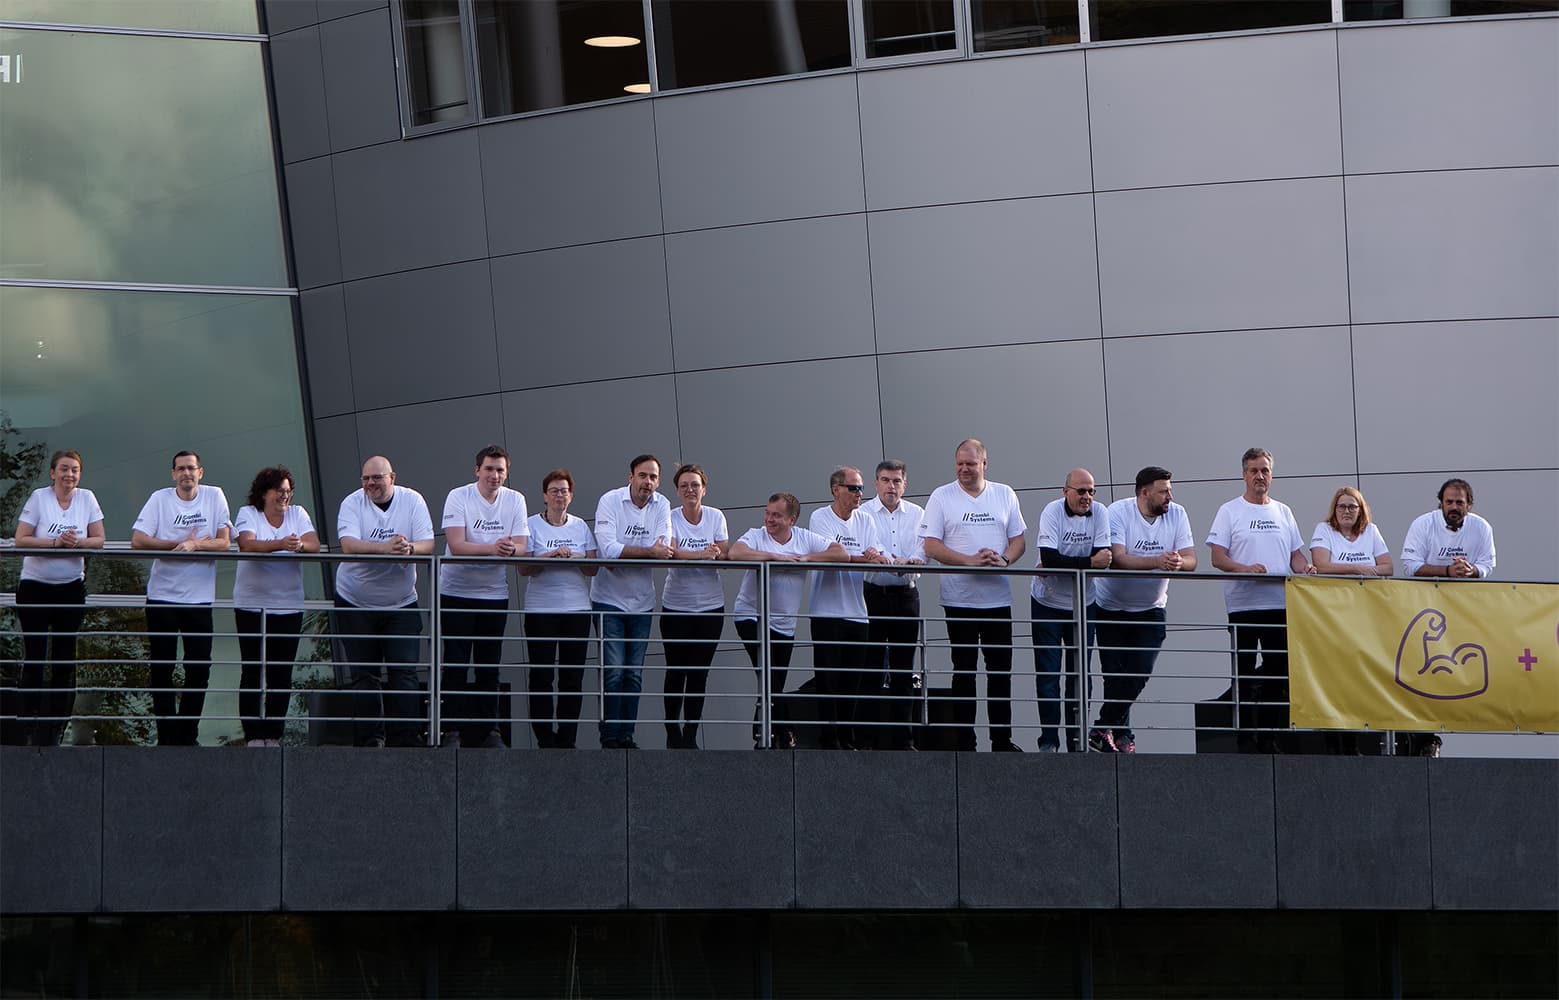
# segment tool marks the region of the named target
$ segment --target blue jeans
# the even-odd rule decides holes
[[[1061,716],[1061,674],[1064,645],[1065,673],[1065,712],[1069,749],[1078,749],[1075,734],[1079,716],[1078,704],[1079,656],[1075,643],[1076,629],[1073,613],[1048,607],[1031,598],[1032,640],[1035,665],[1039,716],[1042,728],[1040,742],[1042,746],[1060,747],[1058,728]],[[1095,640],[1095,619],[1098,609],[1091,604],[1087,609],[1086,646],[1091,648]]]
[[[639,694],[642,688],[642,669],[652,622],[652,614],[631,614],[606,603],[592,602],[592,609],[601,614],[603,645],[604,692],[599,737],[602,743],[632,739],[638,712]]]
[[[337,596],[332,614],[333,630],[349,668],[350,682],[354,695],[355,742],[360,745],[385,738],[390,746],[422,746],[423,723],[420,694],[422,686],[416,669],[421,659],[422,618],[414,602],[398,609],[360,609]],[[382,663],[386,682],[381,686],[380,673]]]

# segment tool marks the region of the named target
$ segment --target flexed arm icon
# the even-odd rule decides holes
[[[1395,671],[1398,684],[1418,695],[1437,700],[1456,700],[1474,697],[1488,690],[1488,656],[1483,646],[1470,642],[1459,644],[1447,654],[1435,651],[1435,645],[1444,639],[1448,625],[1446,615],[1437,609],[1425,609],[1414,617],[1405,630],[1397,652]]]

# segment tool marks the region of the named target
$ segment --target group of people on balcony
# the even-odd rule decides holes
[[[799,527],[800,502],[785,491],[769,496],[762,524],[732,540],[723,511],[704,503],[709,481],[700,465],[682,464],[673,474],[676,508],[661,493],[661,464],[653,454],[632,458],[627,483],[601,496],[592,526],[570,512],[575,478],[563,467],[544,474],[544,510],[530,516],[524,495],[507,486],[510,455],[496,444],[476,454],[473,481],[448,492],[441,518],[446,556],[489,558],[445,560],[438,576],[444,708],[438,743],[503,748],[499,668],[511,594],[505,558],[522,556],[530,724],[538,747],[575,747],[592,624],[602,637],[601,748],[634,749],[643,668],[657,600],[653,567],[670,562],[660,599],[667,748],[697,749],[708,676],[727,615],[719,573],[708,561],[835,564],[815,573],[809,609],[821,747],[915,750],[916,656],[922,630],[918,568],[930,562],[974,571],[937,574],[954,675],[949,705],[956,749],[975,750],[976,676],[983,656],[990,750],[1017,752],[1011,726],[1012,606],[1006,568],[1025,556],[1027,527],[1016,491],[988,478],[984,444],[968,438],[955,448],[955,479],[931,492],[924,508],[908,500],[905,463],[880,461],[869,501],[861,469],[841,465],[829,475],[830,500]],[[220,488],[204,484],[200,456],[183,450],[172,459],[172,486],[153,492],[133,524],[131,548],[183,553],[228,551],[235,531],[240,552],[277,556],[239,560],[232,595],[241,659],[240,714],[248,746],[280,746],[303,621],[303,564],[287,555],[321,551],[309,513],[292,502],[295,479],[283,465],[261,469],[235,519]],[[1241,748],[1281,753],[1288,719],[1284,584],[1245,574],[1394,574],[1392,557],[1359,489],[1341,486],[1306,546],[1291,509],[1271,497],[1273,455],[1254,447],[1241,457],[1244,492],[1219,508],[1206,539],[1214,568],[1237,575],[1223,589],[1236,658]],[[1079,645],[1073,574],[1035,574],[1029,594],[1042,752],[1135,752],[1130,714],[1166,638],[1167,575],[1108,575],[1090,580],[1083,602],[1088,633]],[[418,671],[423,624],[414,561],[353,559],[335,570],[332,630],[348,672],[358,746],[429,745]],[[1151,465],[1136,474],[1134,495],[1103,508],[1088,469],[1074,469],[1038,519],[1036,568],[1192,572],[1199,564],[1188,515],[1174,500],[1171,471]],[[195,745],[211,668],[216,561],[181,556],[154,560],[145,592],[150,682],[159,745]],[[73,710],[76,646],[86,607],[82,557],[26,557],[16,598],[24,644],[19,715],[32,745],[57,745]],[[729,615],[759,679],[753,734],[756,746],[795,747],[797,722],[784,693],[807,573],[772,566],[766,594],[747,571]],[[400,557],[433,554],[436,532],[424,497],[399,483],[387,457],[373,456],[338,512],[336,538],[346,555]],[[1453,477],[1437,493],[1438,506],[1413,521],[1400,553],[1408,576],[1479,579],[1495,569],[1493,529],[1474,513],[1471,485]],[[50,458],[50,485],[33,492],[18,518],[15,545],[25,549],[101,549],[104,513],[82,481],[82,456],[61,450]],[[1079,651],[1098,647],[1103,683],[1101,710],[1084,736],[1078,717]],[[1438,756],[1439,738],[1406,733],[1397,751]],[[183,685],[174,684],[182,641]]]

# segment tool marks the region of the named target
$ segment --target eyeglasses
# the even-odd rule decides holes
[[[1339,503],[1336,508],[1338,512],[1351,511],[1357,511],[1361,509],[1360,505],[1356,504],[1343,504]]]
[[[567,496],[573,491],[568,487],[552,487],[545,490],[546,494],[554,496]]]
[[[1080,488],[1067,486],[1067,489],[1075,493],[1082,495],[1087,495],[1091,496],[1096,494],[1096,488]]]
[[[289,497],[294,494],[294,490],[289,488],[279,488],[275,490],[280,497]]]
[[[862,494],[864,487],[860,484],[837,484],[841,487],[855,494]]]
[[[196,465],[181,465],[173,467],[175,472],[194,472],[199,471],[200,466]]]
[[[389,478],[389,474],[373,474],[369,475],[363,475],[360,480],[364,483],[378,482],[386,480]]]

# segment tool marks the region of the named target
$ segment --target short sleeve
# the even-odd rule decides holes
[[[466,525],[465,519],[464,486],[448,492],[442,515],[442,527],[447,530],[452,527],[458,527],[463,529]]]

